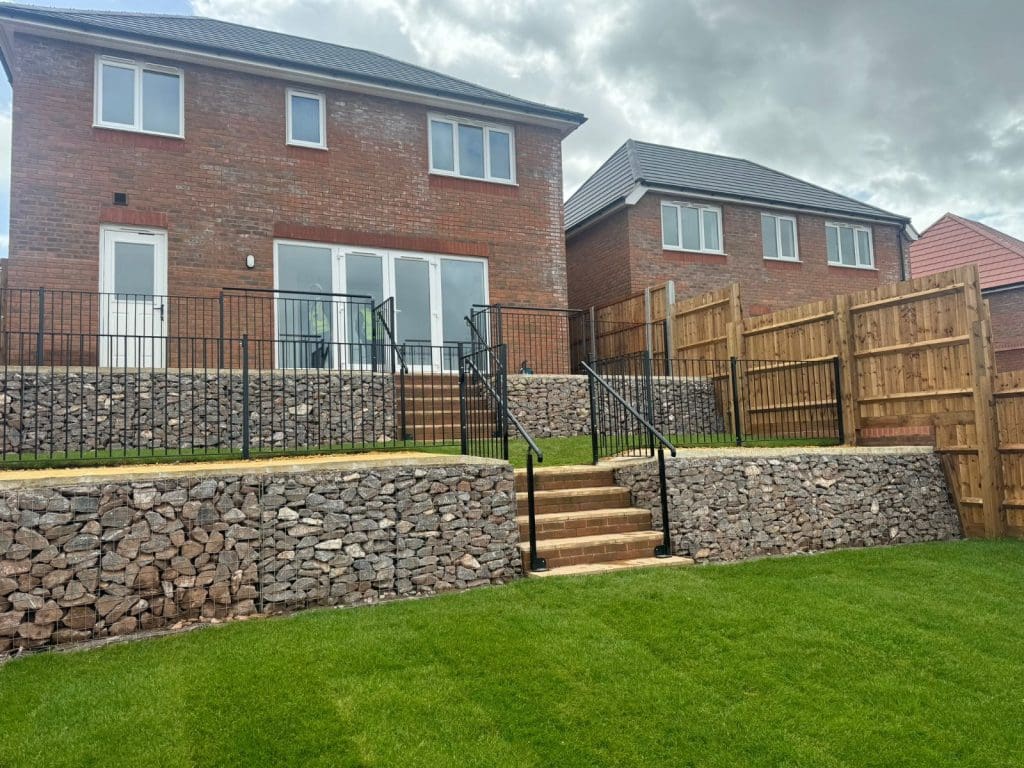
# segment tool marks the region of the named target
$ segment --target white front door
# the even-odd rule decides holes
[[[99,357],[101,366],[110,367],[148,368],[163,367],[166,362],[166,332],[168,320],[167,291],[167,233],[159,230],[137,230],[110,227],[101,229],[100,272],[100,318]]]

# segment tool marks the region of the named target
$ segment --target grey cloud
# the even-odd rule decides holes
[[[196,0],[197,12],[380,51],[521,96],[584,111],[591,121],[567,139],[564,149],[566,190],[570,192],[628,137],[741,156],[911,216],[921,229],[949,208],[1024,237],[1024,59],[1018,33],[1024,26],[1024,3],[1014,0],[971,2],[864,0],[845,4],[804,0],[630,0],[503,1],[499,0],[383,0],[379,3],[272,0]]]

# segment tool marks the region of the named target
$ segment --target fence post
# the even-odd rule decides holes
[[[224,355],[225,333],[225,299],[224,292],[220,291],[218,299],[219,307],[219,330],[218,353],[218,367],[223,369],[225,364]]]
[[[44,347],[45,317],[45,288],[41,286],[38,290],[38,324],[36,346],[36,365],[43,365]]]
[[[593,363],[598,359],[597,342],[596,309],[592,305],[589,311],[589,326],[590,348],[589,362]]]
[[[840,357],[836,355],[833,359],[834,392],[837,426],[837,434],[839,445],[845,444],[844,414],[843,393],[841,363]]]
[[[251,455],[250,436],[250,411],[249,388],[249,340],[247,334],[243,334],[241,342],[242,384],[242,459],[249,459]]]
[[[494,305],[495,315],[495,331],[497,338],[491,342],[492,346],[500,345],[504,343],[503,332],[503,327],[502,310],[500,304]]]
[[[643,300],[646,351],[649,353],[653,351],[653,341],[652,326],[653,320],[651,302],[651,289],[648,287],[644,289]]]
[[[463,343],[459,342],[458,347],[459,361],[458,365],[459,387],[460,421],[460,450],[462,455],[468,455],[469,446],[468,433],[468,416],[466,374],[463,352]]]
[[[740,414],[740,398],[738,374],[738,359],[733,355],[730,359],[730,379],[732,392],[733,414],[733,425],[735,436],[735,442],[737,446],[742,446],[742,428]]]
[[[836,337],[838,354],[841,359],[842,388],[843,402],[844,441],[851,445],[856,444],[858,423],[858,407],[855,385],[856,360],[853,354],[853,338],[851,332],[850,299],[845,295],[838,295],[835,299]]]
[[[407,442],[411,437],[407,430],[407,413],[406,390],[406,378],[407,368],[405,355],[406,351],[405,344],[399,346],[401,362],[399,369],[399,376],[400,420],[402,440]]]
[[[667,317],[662,323],[665,362],[663,374],[668,377],[672,376],[671,335],[669,330],[670,326],[670,321]]]
[[[591,437],[593,464],[598,464],[599,458],[598,433],[598,427],[597,423],[598,419],[596,391],[593,373],[587,370],[590,407],[591,425]]]

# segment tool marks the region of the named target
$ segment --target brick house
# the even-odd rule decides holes
[[[910,262],[912,277],[919,277],[970,264],[977,264],[983,294],[991,311],[993,344],[996,355],[997,368],[1002,371],[1024,369],[1024,242],[979,222],[947,212],[923,232],[910,248]]]
[[[569,303],[576,308],[609,303],[673,279],[677,297],[695,295],[739,281],[746,312],[759,314],[905,278],[909,220],[749,161],[630,140],[617,150],[565,203]]]
[[[464,317],[473,303],[526,302],[565,307],[566,285],[562,208],[561,140],[586,119],[580,114],[527,101],[374,53],[198,17],[64,10],[0,4],[0,53],[14,92],[9,277],[9,288],[95,291],[117,304],[118,321],[156,335],[195,332],[196,316],[154,296],[216,296],[223,286],[395,298],[398,340],[438,345],[467,338]],[[99,333],[110,332],[111,305],[100,308]],[[289,331],[287,318],[278,316],[276,334]],[[344,342],[344,322],[336,322],[332,334]]]

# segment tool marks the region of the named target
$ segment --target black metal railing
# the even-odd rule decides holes
[[[643,414],[620,393],[614,383],[600,374],[585,361],[582,366],[588,378],[591,419],[592,452],[594,465],[604,458],[643,453],[657,456],[658,461],[662,532],[662,543],[655,548],[654,556],[664,558],[672,555],[665,459],[666,448],[674,458],[676,449],[672,442],[653,425],[648,416]]]
[[[844,443],[845,437],[842,410],[841,378],[838,358],[804,361],[777,361],[737,359],[658,358],[646,353],[595,361],[591,367],[614,384],[620,393],[678,446],[700,446],[787,443]]]
[[[543,462],[543,453],[532,436],[508,407],[507,364],[508,349],[505,345],[470,349],[468,345],[460,356],[459,383],[462,432],[461,448],[464,455],[509,459],[510,427],[515,429],[526,443],[526,469],[529,558],[529,569],[533,572],[547,571],[546,560],[538,555],[536,521],[534,459],[539,463]]]

